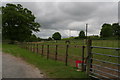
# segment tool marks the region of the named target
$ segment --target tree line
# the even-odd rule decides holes
[[[13,4],[7,3],[9,4],[5,4],[7,5],[5,6],[0,7],[2,8],[2,31],[3,39],[8,39],[12,41],[9,43],[14,43],[14,41],[20,41],[18,42],[28,41],[32,41],[30,42],[34,41],[49,40],[61,40],[61,36],[62,37],[60,33],[59,32],[55,32],[52,36],[47,39],[43,39],[38,37],[35,36],[37,35],[32,34],[34,30],[34,32],[38,32],[41,30],[39,30],[41,25],[37,22],[35,20],[36,18],[33,13],[29,9],[25,8],[20,4]],[[119,23],[108,24],[106,23],[104,24],[103,24],[100,32],[100,36],[89,36],[89,38],[94,38],[105,39],[113,37],[113,38],[118,39],[120,36],[120,27]],[[73,38],[75,39],[83,39],[88,38],[85,35],[85,31],[81,30],[79,34],[78,33],[78,37]]]
[[[96,35],[86,37],[85,34],[85,33],[82,29],[78,35],[78,37],[73,38],[76,39],[84,39],[88,38],[95,39],[120,39],[120,27],[119,23],[107,24],[109,23],[104,23],[102,26],[100,33],[100,36]],[[58,36],[56,38],[59,37],[60,40],[61,35],[60,37]],[[60,36],[60,33],[59,34]],[[54,38],[53,37],[53,39],[54,39]],[[55,40],[56,40],[57,39],[55,39]]]
[[[106,23],[102,25],[102,28],[100,34],[101,39],[102,38],[106,38],[113,37],[117,39],[120,37],[120,27],[119,23],[108,24]]]

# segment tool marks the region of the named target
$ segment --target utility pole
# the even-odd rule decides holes
[[[87,43],[87,34],[88,28],[88,24],[86,24],[86,45]]]

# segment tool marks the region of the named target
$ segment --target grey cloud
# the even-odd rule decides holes
[[[31,10],[36,17],[36,21],[40,23],[41,25],[41,31],[37,33],[35,33],[37,36],[46,38],[50,36],[55,32],[60,32],[64,38],[69,36],[69,32],[70,28],[72,30],[71,35],[76,36],[78,35],[78,31],[83,30],[85,30],[85,24],[87,23],[89,24],[88,29],[88,33],[89,35],[94,34],[99,34],[100,32],[101,27],[103,23],[110,23],[117,22],[118,18],[118,15],[117,2],[36,2],[34,3],[28,2],[19,3],[21,4],[25,7]]]
[[[120,24],[120,0],[118,3],[118,21]]]
[[[95,4],[91,2],[88,3],[84,2],[80,3],[82,2],[78,3],[74,2],[76,3],[67,2],[69,3],[61,3],[59,6],[61,10],[69,15],[70,13],[70,15],[76,17],[74,16],[79,16],[84,17],[89,16],[91,14],[97,9],[96,4]]]

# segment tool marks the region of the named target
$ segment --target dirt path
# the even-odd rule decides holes
[[[11,54],[2,54],[3,58],[2,56],[2,63],[3,61],[2,66],[2,74],[3,78],[43,78],[43,75],[41,71],[37,68],[32,65],[29,64],[22,60],[23,59],[17,58],[16,57],[9,55]]]

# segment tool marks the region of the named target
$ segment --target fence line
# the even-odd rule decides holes
[[[75,67],[75,62],[75,60],[73,60],[76,58],[77,58],[76,61],[77,60],[80,59],[78,60],[82,59],[80,60],[84,61],[85,56],[84,58],[85,53],[84,55],[85,51],[84,53],[85,46],[75,45],[45,45],[41,44],[43,45],[36,43],[23,43],[22,46],[22,48],[28,49],[28,50],[38,54],[41,54],[42,56],[46,56],[47,59],[51,58],[50,55],[54,55],[53,59],[54,59],[56,62],[61,55],[61,59],[62,57],[64,60],[65,65],[66,65],[67,67],[68,63],[71,63],[71,62],[68,62],[68,59],[70,59],[73,61],[74,61],[73,63],[71,64],[74,64]],[[70,49],[68,48],[74,48],[72,47],[79,49],[80,48],[83,50],[78,53],[82,54],[82,56],[76,56],[72,55],[75,57],[70,56],[73,57],[71,58],[68,57],[70,57],[69,52]],[[65,50],[64,54],[59,53],[59,51],[57,50],[61,49],[59,50],[63,49],[62,50],[64,49]],[[81,64],[82,71],[84,71],[84,67],[85,69],[84,64],[83,62],[82,64],[82,66]],[[50,53],[51,49],[56,50],[54,52]],[[65,58],[64,57],[65,55]],[[75,58],[73,59],[72,58]]]
[[[99,55],[108,57],[112,58],[112,57],[116,58],[120,58],[120,56],[118,55],[119,56],[109,54],[105,54],[97,52],[94,52],[93,49],[98,49],[113,50],[119,51],[120,49],[120,48],[103,47],[97,46],[92,46],[92,42],[93,41],[89,40],[88,39],[87,44],[86,46],[82,45],[84,46],[76,45],[68,45],[70,44],[64,45],[57,44],[55,45],[42,44],[34,43],[24,43],[20,46],[22,46],[22,48],[28,49],[28,50],[46,57],[48,59],[50,58],[56,60],[54,61],[58,61],[59,60],[64,62],[66,67],[69,63],[73,62],[71,63],[75,65],[75,60],[80,60],[84,62],[81,65],[81,69],[82,71],[86,71],[86,73],[90,76],[96,78],[94,77],[100,78],[100,76],[103,78],[108,78],[112,75],[110,73],[102,71],[97,69],[96,67],[100,67],[106,69],[118,72],[119,73],[120,71],[116,69],[114,69],[111,67],[107,68],[109,67],[105,67],[99,64],[100,65],[94,64],[93,65],[93,61],[94,61],[111,64],[118,66],[120,66],[120,64],[119,63],[109,62],[111,61],[106,61],[98,59],[95,57],[93,56],[95,55]],[[74,50],[72,56],[70,52],[72,48],[73,50],[74,48],[80,50],[80,49],[82,50],[77,53],[82,55],[81,56],[79,55],[80,56],[75,56],[74,53],[75,52]],[[110,76],[105,76],[104,74],[105,72],[108,75]],[[116,76],[117,78],[117,75],[113,74],[115,78]],[[114,54],[118,54],[120,53],[118,52]],[[102,73],[103,75],[100,74]],[[86,52],[86,54],[84,53]],[[86,51],[85,50],[86,48]],[[51,52],[52,51],[54,52]],[[95,72],[96,71],[98,72]]]

